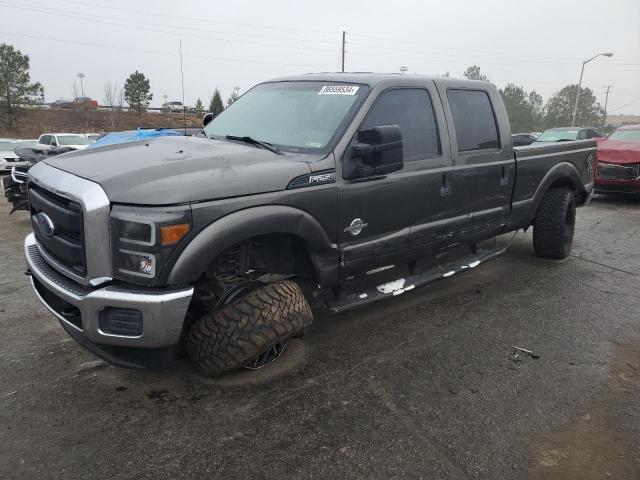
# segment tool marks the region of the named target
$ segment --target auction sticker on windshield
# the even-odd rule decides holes
[[[359,88],[358,86],[346,85],[331,85],[327,86],[323,86],[317,95],[355,95]]]

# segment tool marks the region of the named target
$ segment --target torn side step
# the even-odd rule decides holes
[[[343,291],[336,299],[328,301],[327,305],[331,313],[337,314],[387,298],[396,296],[440,279],[449,277],[459,273],[473,269],[483,263],[500,256],[506,251],[506,247],[489,250],[479,250],[475,253],[464,256],[452,261],[435,266],[423,267],[417,266],[413,273],[377,284],[368,282],[367,286],[346,285]]]

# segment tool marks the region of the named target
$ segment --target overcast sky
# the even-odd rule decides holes
[[[578,82],[582,61],[600,52],[614,52],[613,58],[600,57],[586,65],[583,86],[591,87],[604,105],[606,85],[612,85],[608,108],[610,113],[640,114],[640,0],[539,0],[532,2],[505,0],[400,0],[334,1],[236,0],[223,2],[195,0],[133,2],[129,0],[0,0],[0,42],[12,44],[31,58],[31,77],[44,85],[46,101],[73,97],[73,83],[78,72],[85,73],[84,92],[102,103],[105,80],[121,83],[137,68],[150,79],[154,105],[159,106],[166,94],[170,100],[181,100],[179,42],[182,37],[186,104],[193,105],[198,96],[206,103],[217,85],[225,101],[236,85],[243,92],[257,82],[278,76],[339,69],[341,32],[347,30],[346,71],[398,72],[404,64],[410,73],[460,75],[468,65],[477,64],[499,88],[510,82],[538,91],[546,99],[565,85]]]

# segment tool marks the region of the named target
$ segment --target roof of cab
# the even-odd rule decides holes
[[[316,81],[337,82],[356,83],[368,85],[372,87],[377,84],[390,82],[402,84],[403,83],[414,83],[417,81],[432,81],[444,84],[459,85],[463,83],[467,83],[471,85],[476,85],[480,84],[491,85],[490,82],[453,78],[448,77],[411,74],[387,73],[363,72],[326,72],[322,73],[310,73],[301,75],[276,78],[263,83],[282,81]]]

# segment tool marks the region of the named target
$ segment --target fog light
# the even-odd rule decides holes
[[[111,307],[107,307],[99,312],[98,318],[100,331],[107,334],[136,337],[142,335],[143,329],[143,320],[141,312],[137,310]]]
[[[153,277],[155,274],[155,258],[153,255],[146,253],[136,252],[125,250],[119,250],[119,271],[130,274],[148,277]]]

